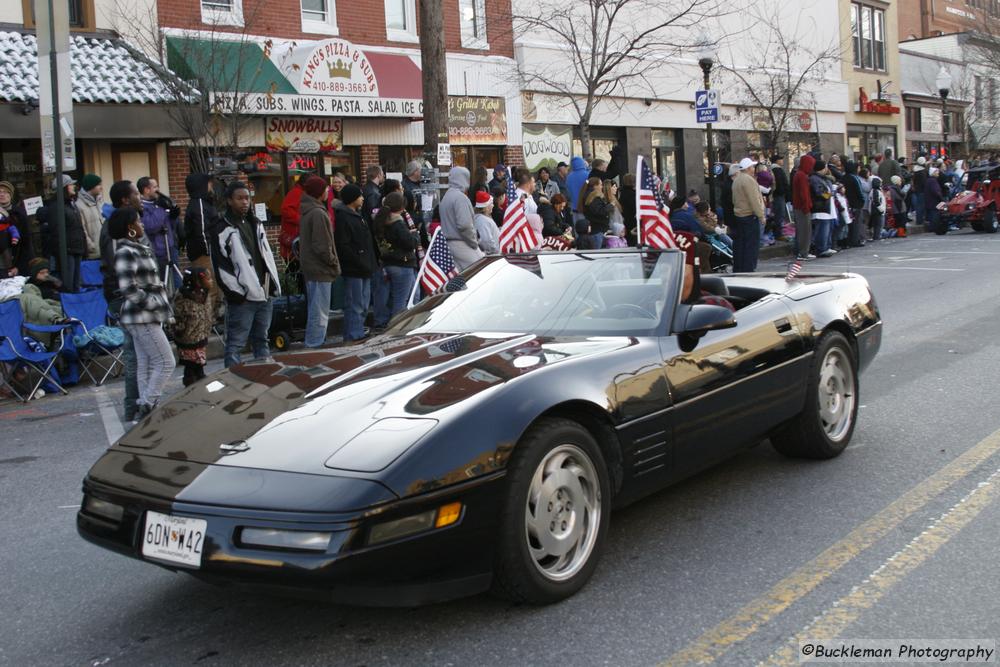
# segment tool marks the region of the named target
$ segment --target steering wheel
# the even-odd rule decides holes
[[[635,304],[627,303],[621,303],[611,306],[608,310],[608,316],[615,316],[616,311],[621,313],[618,317],[625,317],[637,314],[641,317],[647,319],[656,320],[656,315],[643,307]]]

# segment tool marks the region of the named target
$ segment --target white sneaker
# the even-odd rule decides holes
[[[797,262],[798,261],[807,261],[816,259],[816,255],[810,253],[804,256],[800,255],[796,257]]]
[[[819,256],[822,257],[830,257],[836,254],[838,252],[837,251],[831,248],[827,250],[822,252]]]

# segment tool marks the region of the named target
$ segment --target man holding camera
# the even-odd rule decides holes
[[[161,280],[165,284],[172,284],[176,290],[180,285],[180,272],[177,265],[179,252],[183,244],[183,231],[180,220],[180,208],[168,197],[160,192],[157,180],[151,177],[141,177],[136,184],[142,200],[142,224],[156,256]]]

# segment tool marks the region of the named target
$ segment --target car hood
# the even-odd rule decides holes
[[[112,450],[190,462],[293,472],[331,474],[331,467],[365,473],[378,471],[370,460],[360,467],[326,464],[339,450],[375,424],[380,424],[381,433],[367,440],[374,449],[387,437],[421,439],[441,419],[524,375],[540,371],[568,358],[603,353],[622,346],[622,338],[546,338],[533,335],[476,333],[383,336],[359,345],[349,345],[277,355],[273,362],[251,362],[222,371],[180,392],[121,438]]]

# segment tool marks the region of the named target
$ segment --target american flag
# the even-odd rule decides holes
[[[662,198],[654,176],[640,155],[638,161],[638,167],[641,176],[637,193],[637,208],[640,219],[640,244],[644,244],[654,248],[677,248],[677,242],[667,214],[665,210]]]
[[[512,265],[530,272],[541,278],[543,276],[539,258],[536,254],[529,254],[525,255],[513,255],[506,257],[507,262]]]
[[[515,181],[512,171],[508,168],[507,207],[504,214],[504,220],[500,232],[499,244],[501,253],[518,252],[526,252],[537,249],[542,243],[541,234],[533,229],[527,219],[523,203],[518,199]]]
[[[795,279],[797,275],[802,271],[802,265],[800,261],[795,261],[789,265],[788,272],[784,279],[787,281],[791,281]]]
[[[422,288],[426,293],[430,294],[435,292],[446,284],[450,278],[458,275],[458,270],[448,245],[447,239],[438,230],[431,241],[429,251],[425,259],[420,283]]]

